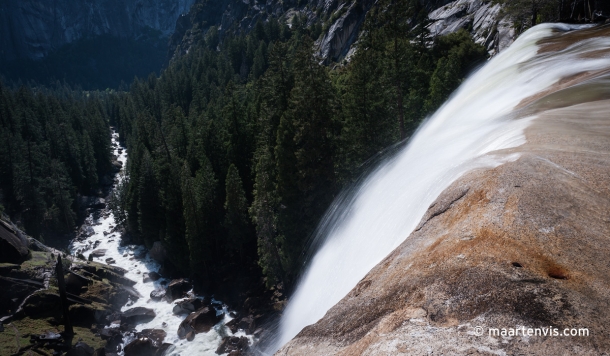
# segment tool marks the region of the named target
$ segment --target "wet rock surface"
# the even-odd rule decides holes
[[[222,354],[229,353],[233,355],[244,355],[249,348],[248,339],[245,337],[224,337],[221,344],[216,351],[217,354]]]
[[[182,339],[187,338],[192,331],[194,334],[207,332],[222,319],[222,315],[218,315],[215,309],[210,306],[206,306],[193,313],[189,314],[185,320],[180,325],[177,332],[179,337]]]
[[[191,284],[188,280],[184,279],[175,279],[170,282],[167,288],[167,296],[168,300],[173,301],[177,299],[185,297],[187,292],[192,288]]]

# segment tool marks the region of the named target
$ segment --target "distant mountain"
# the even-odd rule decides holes
[[[0,4],[0,76],[6,81],[14,83],[35,83],[49,85],[59,81],[88,90],[95,89],[118,88],[122,82],[129,83],[136,77],[147,77],[151,72],[160,72],[168,57],[168,39],[175,30],[176,20],[182,13],[186,13],[195,0],[66,0],[44,1],[40,0],[2,0]]]
[[[67,44],[83,39],[103,35],[110,35],[118,37],[136,39],[155,31],[160,37],[169,37],[174,31],[177,18],[183,13],[187,12],[195,0],[59,0],[52,1],[34,0],[7,0],[0,2],[0,55],[6,60],[21,58],[39,59]]]
[[[376,0],[217,0],[197,0],[189,13],[180,17],[170,43],[170,51],[175,57],[185,54],[195,41],[213,27],[223,36],[230,33],[252,31],[258,21],[264,21],[273,16],[290,24],[297,14],[307,27],[316,27],[319,37],[315,38],[318,54],[325,62],[337,62],[349,56],[352,45],[356,42],[366,15],[377,2]],[[492,54],[506,47],[512,43],[514,35],[511,24],[500,11],[500,6],[488,0],[419,0],[429,14],[429,29],[433,35],[443,35],[454,32],[462,28],[469,29],[477,43],[484,44]]]

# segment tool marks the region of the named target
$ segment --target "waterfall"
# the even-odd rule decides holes
[[[495,167],[505,162],[517,159],[518,155],[509,153],[507,149],[525,144],[524,130],[535,117],[526,110],[514,110],[526,99],[541,93],[564,78],[588,71],[600,70],[608,67],[610,59],[597,56],[582,56],[583,51],[610,47],[610,39],[602,37],[580,41],[558,52],[539,53],[539,41],[580,27],[561,24],[543,24],[528,30],[509,48],[491,60],[468,79],[438,111],[424,122],[407,145],[396,154],[384,160],[357,186],[347,191],[331,206],[316,233],[316,248],[303,275],[281,318],[275,342],[265,353],[272,354],[295,336],[306,326],[317,322],[329,309],[343,298],[367,273],[411,234],[430,205],[456,179],[474,169]]]

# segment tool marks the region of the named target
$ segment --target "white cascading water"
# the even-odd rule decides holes
[[[164,277],[156,281],[143,282],[143,273],[158,272],[161,266],[147,254],[144,246],[134,245],[123,246],[117,233],[112,232],[112,228],[117,225],[113,213],[108,211],[104,215],[97,217],[100,212],[89,215],[86,222],[93,227],[93,235],[83,240],[75,240],[70,244],[71,253],[75,255],[82,252],[86,255],[95,249],[104,249],[107,253],[102,257],[93,257],[94,261],[104,263],[108,257],[114,259],[114,265],[127,270],[126,277],[136,282],[133,288],[143,296],[136,301],[131,301],[122,307],[121,311],[136,307],[144,307],[154,310],[156,317],[150,321],[136,325],[136,331],[141,331],[145,329],[158,329],[167,332],[164,342],[174,344],[164,355],[169,356],[192,355],[217,356],[216,351],[224,336],[245,336],[252,342],[253,337],[240,330],[234,334],[225,324],[232,319],[226,305],[212,299],[212,303],[216,309],[218,314],[223,313],[223,319],[208,332],[197,334],[193,341],[181,340],[177,334],[178,327],[187,315],[174,315],[173,310],[175,303],[170,303],[163,300],[156,301],[149,298],[150,293],[157,289],[165,288],[170,281]],[[127,150],[120,148],[118,141],[119,137],[117,133],[113,133],[112,140],[115,154],[124,167],[127,160]],[[125,332],[123,336],[122,349],[136,338],[133,333]],[[124,174],[118,174],[119,183],[124,179]],[[117,323],[106,327],[120,327]],[[144,257],[135,257],[143,253]],[[118,355],[124,355],[122,350]]]
[[[558,53],[538,54],[538,41],[553,35],[555,29],[562,32],[582,27],[559,24],[544,24],[535,27],[520,36],[512,46],[491,60],[467,80],[441,108],[423,124],[405,148],[384,162],[359,185],[336,201],[327,214],[317,232],[316,240],[321,241],[286,308],[279,325],[279,332],[273,345],[263,353],[272,354],[295,336],[306,326],[318,322],[331,307],[337,303],[376,265],[407,238],[416,227],[429,206],[452,182],[472,169],[494,167],[519,157],[494,151],[520,146],[525,143],[524,130],[534,117],[517,117],[512,111],[523,100],[543,91],[563,78],[583,72],[603,69],[610,67],[610,58],[582,58],[583,51],[610,47],[610,39],[601,37],[579,42]]]

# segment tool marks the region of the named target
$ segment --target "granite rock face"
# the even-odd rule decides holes
[[[486,47],[489,53],[493,55],[498,53],[512,44],[515,39],[515,32],[509,19],[501,16],[501,6],[490,1],[480,0],[456,0],[431,12],[428,17],[432,22],[428,27],[432,37],[446,35],[455,32],[463,28],[468,29],[471,33],[475,42]]]
[[[137,38],[154,32],[160,36],[168,37],[174,32],[176,21],[181,14],[188,12],[195,0],[91,0],[87,1],[71,0],[44,1],[40,0],[21,0],[17,1],[0,1],[0,57],[9,60],[20,58],[42,58],[50,51],[77,40],[105,34],[121,37]]]

